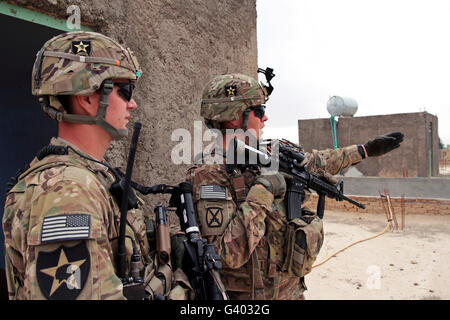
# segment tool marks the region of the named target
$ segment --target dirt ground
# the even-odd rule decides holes
[[[380,236],[374,239],[357,244],[338,254],[325,263],[314,268],[305,278],[308,289],[305,294],[306,299],[313,300],[331,299],[356,300],[365,299],[369,300],[430,299],[450,299],[450,216],[426,215],[406,215],[404,230],[388,230]],[[324,220],[325,239],[320,253],[317,259],[316,264],[321,262],[339,250],[356,241],[361,240],[380,233],[386,227],[387,221],[385,214],[358,213],[325,211]]]

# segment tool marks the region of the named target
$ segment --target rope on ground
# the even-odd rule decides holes
[[[342,252],[350,247],[359,243],[373,239],[385,233],[386,231],[390,226],[392,222],[392,220],[389,220],[387,225],[386,226],[383,231],[378,234],[365,239],[359,240],[350,244],[347,246],[341,249],[335,253],[331,255],[327,258],[321,262],[311,267],[313,268],[317,267],[323,264],[329,260],[333,257],[335,257],[338,253]]]

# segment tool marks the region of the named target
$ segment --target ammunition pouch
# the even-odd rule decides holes
[[[174,273],[174,285],[167,298],[169,300],[195,300],[195,295],[194,290],[192,287],[186,274],[179,268]]]
[[[162,264],[157,266],[156,273],[153,269],[150,276],[145,277],[149,279],[145,285],[145,289],[149,294],[152,300],[165,300],[171,289],[172,285],[173,275],[171,267],[169,264]]]
[[[298,277],[303,277],[310,272],[322,246],[324,238],[323,225],[322,220],[314,213],[304,210],[302,218],[297,218],[289,222],[287,226],[287,231],[285,251],[285,258],[282,267],[282,271],[292,274]]]

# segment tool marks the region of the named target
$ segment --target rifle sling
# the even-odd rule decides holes
[[[263,278],[261,270],[259,266],[258,257],[256,247],[253,252],[251,257],[251,261],[248,265],[251,270],[251,289],[252,287],[251,295],[251,299],[254,300],[265,300],[264,285]]]
[[[245,180],[244,175],[243,175],[241,170],[234,165],[227,165],[227,173],[230,180],[231,178],[233,192],[234,194],[234,199],[238,208],[241,203],[245,201],[247,192],[246,189]]]
[[[241,175],[236,177],[232,177],[232,182],[236,199],[238,207],[242,202],[244,202],[246,198],[246,189],[244,177],[245,176]]]
[[[219,272],[216,270],[213,269],[209,271],[210,274],[222,296],[224,300],[228,300],[228,297],[226,293],[226,289],[221,279]]]

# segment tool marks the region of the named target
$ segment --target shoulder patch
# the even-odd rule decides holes
[[[55,241],[81,239],[88,239],[90,235],[91,223],[89,214],[68,214],[62,215],[45,217],[42,224],[41,239],[41,243],[46,243]]]
[[[39,252],[36,264],[36,273],[38,284],[43,294],[47,299],[54,300],[69,300],[76,299],[83,289],[86,283],[90,269],[90,255],[86,244],[84,241],[77,245],[72,247],[61,246],[52,252]]]
[[[202,185],[204,186],[200,186],[200,199],[213,200],[226,200],[226,188],[222,186],[218,185]]]
[[[208,207],[207,210],[206,214],[206,218],[207,226],[210,228],[221,228],[223,224],[224,217],[223,216],[223,209],[220,207]]]

